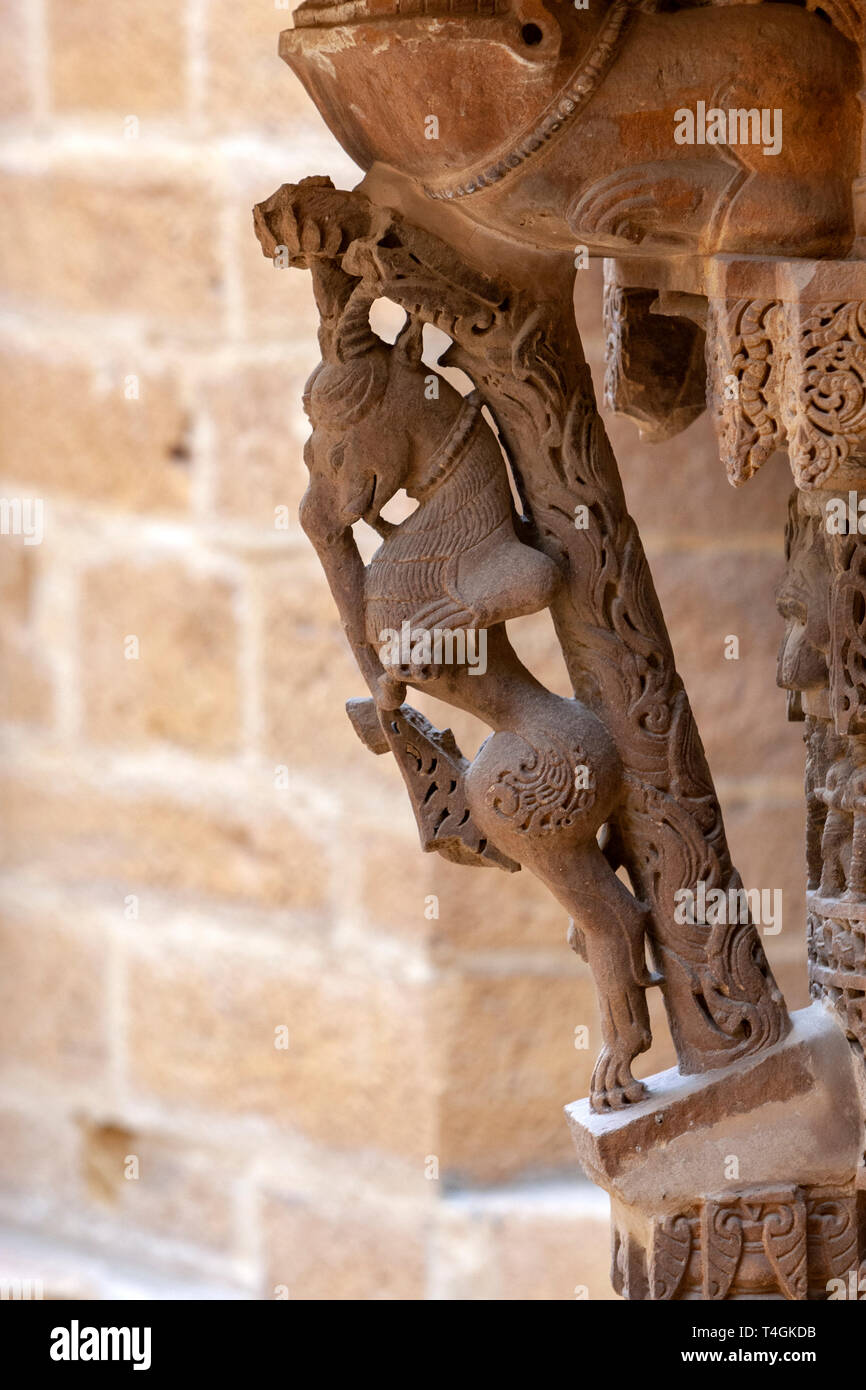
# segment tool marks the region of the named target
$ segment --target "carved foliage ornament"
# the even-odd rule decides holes
[[[859,1271],[857,1211],[856,1196],[848,1190],[829,1188],[805,1189],[792,1185],[757,1186],[708,1198],[693,1212],[659,1217],[653,1223],[649,1249],[645,1257],[649,1297],[656,1300],[700,1299],[711,1301],[739,1298],[782,1297],[789,1300],[824,1299],[847,1290],[852,1274],[857,1282]],[[621,1293],[626,1260],[620,1257],[617,1281]],[[614,1232],[614,1260],[625,1242]],[[631,1262],[640,1260],[642,1252],[632,1249]]]
[[[797,486],[805,489],[824,488],[847,476],[846,469],[860,466],[866,422],[866,305],[861,301],[808,305],[771,300],[710,301],[708,328],[708,399],[729,479],[736,485],[746,482],[777,449],[787,447]]]

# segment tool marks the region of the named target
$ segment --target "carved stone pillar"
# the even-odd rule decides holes
[[[734,1069],[739,1124],[748,1116],[749,1135],[737,1134],[729,1107],[713,1102],[697,1121],[694,1096],[682,1097],[672,1077],[672,1107],[685,1104],[689,1136],[647,1145],[631,1121],[604,1129],[575,1105],[569,1115],[583,1162],[615,1196],[615,1279],[628,1297],[758,1297],[780,1291],[788,1298],[848,1296],[864,1255],[866,1070],[864,1064],[866,925],[859,791],[864,765],[866,576],[858,485],[866,458],[866,266],[861,262],[724,256],[683,266],[649,259],[607,262],[608,402],[662,439],[674,430],[702,372],[687,330],[705,337],[707,398],[716,426],[721,459],[733,484],[742,485],[779,449],[787,450],[797,488],[790,503],[786,537],[787,574],[778,597],[786,627],[779,660],[778,683],[788,690],[788,718],[803,723],[806,747],[808,951],[811,991],[820,1006],[795,1017],[795,1032],[816,1026],[824,1063],[813,1052],[808,1090],[823,1119],[796,1105],[796,1133],[785,1137],[785,1121],[772,1115],[792,1059],[792,1037],[763,1059],[770,1068],[753,1101],[745,1098],[743,1067]],[[646,365],[666,339],[664,315],[675,315],[683,350],[682,388],[674,403],[653,387]],[[736,1156],[740,1170],[760,1179],[746,1194],[729,1182],[679,1211],[701,1172],[723,1173],[722,1149]],[[774,1257],[764,1203],[783,1204],[795,1278]],[[672,1117],[658,1077],[656,1121],[666,1134]],[[687,1162],[697,1140],[696,1166],[683,1185],[675,1180],[679,1160]],[[651,1150],[665,1158],[654,1190]],[[839,1024],[851,1051],[847,1062],[838,1054]],[[772,1179],[787,1178],[784,1201]],[[640,1201],[622,1200],[639,1183]],[[821,1135],[811,1154],[809,1133]],[[659,1203],[662,1175],[667,1197]],[[828,1006],[838,1023],[829,1027]]]
[[[856,489],[866,449],[866,263],[856,258],[863,243],[862,20],[846,0],[802,7],[600,0],[587,11],[534,0],[401,3],[367,0],[348,8],[305,0],[280,48],[347,149],[368,172],[359,190],[341,193],[325,177],[285,186],[255,209],[263,253],[313,274],[323,359],[307,386],[309,484],[301,520],[319,555],[367,690],[346,712],[369,751],[397,759],[425,848],[468,867],[535,873],[570,917],[569,942],[589,963],[597,987],[604,1043],[588,1099],[568,1108],[581,1162],[612,1195],[615,1287],[631,1299],[827,1298],[832,1281],[857,1277],[863,1250],[866,974],[866,571],[859,527],[831,529],[832,504]],[[573,269],[587,253],[607,256],[608,401],[660,441],[688,425],[709,400],[730,481],[743,484],[776,449],[788,448],[798,493],[790,508],[780,680],[806,730],[811,1007],[790,1018],[762,951],[635,525],[595,401],[571,309]],[[508,640],[507,620],[549,608],[575,695],[555,697],[521,663]],[[413,689],[480,716],[492,734],[472,761],[411,705]],[[661,988],[679,1068],[639,1083],[630,1063],[651,1044],[646,990]],[[423,327],[433,324],[452,341],[439,365],[459,367],[472,384],[465,396],[421,359]],[[371,332],[369,309],[382,296],[403,307],[406,324],[393,346]],[[362,521],[379,533],[381,548],[364,566],[351,528]],[[401,489],[418,505],[399,525],[382,514]],[[726,110],[706,107],[724,87]]]

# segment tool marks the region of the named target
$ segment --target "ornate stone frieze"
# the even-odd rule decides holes
[[[695,366],[678,347],[681,318],[668,316],[685,315],[706,326],[706,398],[718,440],[721,460],[733,485],[745,483],[777,450],[787,450],[796,484],[804,490],[856,488],[863,478],[866,448],[866,262],[741,261],[729,256],[668,266],[659,261],[610,262],[606,278],[608,379],[619,387],[606,393],[610,406],[634,418],[633,395],[621,387],[630,377],[630,363],[669,343],[680,389],[693,380]],[[689,424],[698,411],[676,418],[667,403],[672,384],[658,367],[654,375],[646,371],[641,385],[642,427],[648,440],[664,438]]]
[[[851,1189],[756,1186],[710,1198],[691,1211],[659,1217],[652,1224],[648,1251],[642,1251],[632,1236],[631,1262],[645,1264],[648,1296],[655,1300],[787,1299],[800,1300],[847,1296],[852,1274],[856,1285],[860,1276],[856,1195]],[[627,1263],[622,1254],[630,1239],[614,1226],[614,1282],[618,1292],[625,1293],[628,1279]]]

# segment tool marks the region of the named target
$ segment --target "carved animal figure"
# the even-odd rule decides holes
[[[342,317],[334,346],[336,361],[325,362],[312,377],[305,400],[314,430],[305,453],[311,479],[302,504],[302,525],[317,547],[365,664],[386,738],[413,743],[417,754],[423,732],[402,702],[407,682],[481,718],[494,731],[471,763],[459,767],[451,791],[464,799],[474,845],[495,846],[501,862],[521,864],[541,878],[575,922],[572,938],[590,964],[601,1001],[603,1049],[593,1074],[591,1093],[594,1108],[617,1107],[642,1097],[645,1088],[631,1074],[631,1061],[652,1042],[644,991],[652,982],[645,963],[646,910],[621,883],[596,840],[621,796],[621,760],[604,724],[579,701],[559,698],[543,687],[518,659],[505,632],[505,621],[547,607],[562,577],[552,559],[518,540],[505,463],[497,441],[475,397],[462,398],[443,378],[437,399],[428,400],[420,360],[420,333],[412,323],[391,351],[369,331],[369,294],[355,292]],[[486,633],[486,670],[464,663],[390,664],[374,679],[373,653],[383,648],[385,635],[406,625],[413,636],[436,631]],[[349,527],[362,518],[381,532],[384,542],[365,569],[355,549]],[[402,487],[419,506],[400,526],[384,522],[381,511]]]
[[[617,1105],[639,1095],[629,1063],[648,1040],[644,936],[662,989],[681,1070],[699,1072],[773,1045],[790,1027],[784,1005],[750,920],[683,921],[674,907],[700,883],[730,892],[742,886],[727,849],[721,813],[640,546],[567,313],[463,268],[447,245],[357,193],[342,194],[325,178],[285,186],[254,211],[264,254],[288,251],[291,264],[310,271],[319,312],[323,363],[310,381],[305,402],[315,429],[305,452],[311,476],[301,518],[315,545],[372,699],[348,701],[349,718],[368,749],[394,755],[407,787],[424,847],[462,864],[515,870],[525,862],[573,913],[570,943],[591,960],[601,994],[606,1044],[594,1083],[595,1105]],[[506,619],[549,604],[577,699],[554,698],[518,661],[503,630]],[[494,733],[471,766],[448,731],[438,731],[404,701],[406,682],[481,715]],[[429,391],[418,353],[425,322],[447,331],[480,397]],[[487,637],[488,669],[430,650],[392,648],[394,629],[449,622],[446,637]],[[403,305],[409,325],[391,349],[370,333],[368,304],[380,294]],[[384,545],[365,569],[351,527],[360,517],[379,532]],[[382,512],[387,500],[403,487],[419,503],[415,513],[396,528]],[[508,464],[478,403],[492,410]],[[508,470],[526,517],[511,508]],[[613,876],[623,866],[631,893]]]
[[[851,0],[809,0],[807,6],[716,0],[600,0],[581,10],[562,0],[372,0],[305,0],[281,40],[281,51],[348,152],[367,171],[378,161],[424,185],[430,197],[457,202],[469,218],[537,245],[573,247],[576,242],[609,256],[647,250],[845,256],[854,238],[852,186],[861,168],[863,8]],[[758,130],[764,111],[781,139],[769,142]],[[680,142],[688,134],[681,112],[694,115],[694,143]]]

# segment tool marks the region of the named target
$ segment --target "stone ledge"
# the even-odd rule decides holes
[[[566,1115],[580,1162],[595,1181],[624,1203],[672,1212],[708,1194],[754,1184],[774,1183],[783,1171],[786,1182],[810,1186],[851,1184],[861,1156],[862,1136],[856,1082],[850,1048],[836,1020],[819,1002],[792,1015],[792,1031],[774,1047],[729,1067],[693,1076],[682,1076],[675,1068],[648,1079],[649,1099],[604,1116],[592,1112],[587,1099],[566,1106]],[[737,1160],[737,1176],[726,1180],[726,1166],[732,1154]]]

